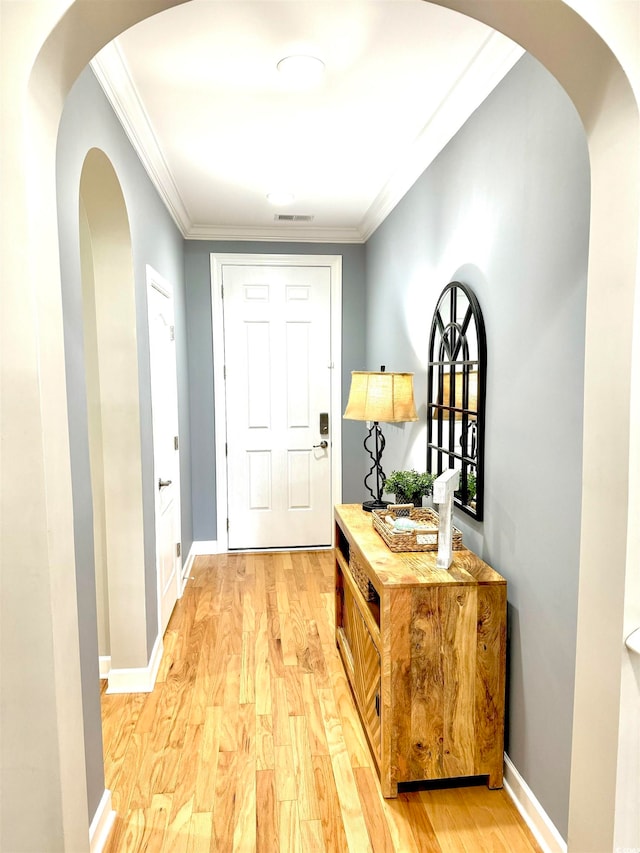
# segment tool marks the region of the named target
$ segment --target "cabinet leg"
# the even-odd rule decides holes
[[[397,798],[398,794],[398,787],[397,783],[392,782],[387,779],[381,779],[381,786],[383,797],[387,799],[392,798]]]
[[[500,770],[489,774],[487,784],[488,789],[499,789],[503,787],[503,770],[501,766]]]

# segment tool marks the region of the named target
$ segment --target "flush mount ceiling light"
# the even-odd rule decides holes
[[[295,197],[292,193],[283,191],[275,191],[267,194],[267,198],[270,203],[275,206],[284,206],[292,203],[295,199]]]
[[[325,67],[324,63],[318,58],[311,55],[299,54],[285,57],[277,63],[277,68],[280,73],[286,76],[287,79],[299,85],[310,85],[319,81],[324,73]]]

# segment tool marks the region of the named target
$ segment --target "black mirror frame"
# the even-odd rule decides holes
[[[430,332],[427,399],[427,470],[437,475],[455,466],[456,458],[460,463],[460,485],[455,494],[455,505],[462,511],[479,521],[483,520],[484,504],[484,447],[487,349],[485,328],[481,310],[477,298],[467,285],[453,280],[443,289],[435,309]],[[455,389],[455,375],[462,376],[461,403],[458,407],[457,390],[453,395],[455,400],[445,400],[445,377],[448,373],[449,389],[453,380]],[[469,408],[470,375],[477,370],[477,400],[476,409]],[[457,318],[458,293],[463,293],[469,304],[462,321]],[[470,358],[468,341],[474,329],[476,334],[477,346],[477,358]],[[475,468],[476,481],[475,496],[469,496],[470,477]],[[461,423],[461,435],[456,442],[455,430],[456,421]],[[450,322],[442,313],[445,307],[456,322]],[[467,437],[466,448],[462,448],[463,436],[468,435],[471,428],[471,443]]]

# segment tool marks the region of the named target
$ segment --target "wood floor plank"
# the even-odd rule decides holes
[[[335,597],[334,592],[320,595],[320,606],[314,609],[315,617],[322,646],[335,644]]]
[[[127,828],[124,838],[124,848],[128,851],[145,851],[145,853],[162,853],[162,848],[164,844],[167,816],[166,807],[158,807],[154,809],[150,807],[145,809],[135,809],[130,813],[127,823]]]
[[[286,800],[279,803],[279,845],[280,853],[302,853],[299,819],[298,814],[297,804],[295,800]]]
[[[490,831],[494,831],[497,837],[505,846],[508,851],[516,851],[533,849],[538,850],[538,845],[532,833],[522,819],[514,804],[506,794],[504,790],[490,790],[483,786],[459,788],[460,795],[470,812],[478,832],[485,835]]]
[[[170,823],[176,816],[178,812],[184,809],[188,804],[190,814],[193,810],[193,801],[197,784],[198,771],[200,766],[199,757],[201,753],[201,747],[204,725],[188,726],[182,755],[178,767],[177,783],[172,798],[172,811],[169,819]]]
[[[288,710],[288,705],[285,678],[275,678],[272,683],[273,723],[273,729],[274,745],[279,746],[286,744],[290,744],[290,731],[288,719],[289,715]]]
[[[296,631],[296,626],[290,617],[288,611],[284,612],[279,609],[281,640],[282,659],[285,666],[297,666],[298,662],[298,655]]]
[[[313,674],[318,687],[330,687],[330,680],[316,620],[314,619],[308,622],[307,627],[307,645],[309,652],[309,658],[310,670]]]
[[[352,767],[345,747],[341,750],[332,752],[331,761],[337,789],[340,793],[340,804],[345,832],[350,850],[360,853],[368,853],[372,850],[364,817],[362,812]]]
[[[239,701],[240,705],[249,704],[255,704],[255,687],[256,683],[255,674],[255,633],[253,632],[243,632],[242,639],[242,648],[240,678]]]
[[[256,813],[257,809],[256,796],[256,723],[255,706],[246,704],[241,706],[239,718],[239,742],[237,756],[236,778],[237,778],[234,816],[233,851],[256,851]]]
[[[419,797],[403,794],[398,796],[399,811],[404,813],[413,835],[417,850],[421,853],[444,853],[444,848],[441,844],[442,838],[442,833],[436,831],[430,819],[430,811],[426,809]],[[458,853],[465,851],[465,847],[459,847]]]
[[[300,830],[301,850],[305,853],[324,853],[326,850],[322,829],[322,824],[320,820],[300,820]]]
[[[395,851],[401,850],[407,853],[418,853],[419,847],[415,840],[406,810],[403,804],[397,798],[385,800],[380,794],[383,808],[389,831],[393,841]]]
[[[282,641],[279,636],[278,638],[270,638],[269,643],[269,661],[271,674],[272,678],[285,678],[285,669],[283,653]],[[279,616],[276,614],[277,621],[280,626]]]
[[[328,755],[312,756],[312,763],[314,770],[314,777],[319,806],[321,823],[326,850],[332,853],[345,853],[348,849],[347,841],[343,823],[338,794],[330,758]]]
[[[255,673],[255,686],[254,690],[256,707],[256,714],[261,715],[272,714],[271,685],[271,671],[269,661],[269,644],[267,614],[264,610],[256,614],[256,627],[254,657]]]
[[[298,814],[300,821],[319,820],[320,815],[315,786],[311,752],[307,728],[307,722],[305,716],[291,716],[289,720],[290,724],[293,760],[296,786],[296,796],[298,804]]]
[[[378,787],[370,768],[354,768],[354,772],[362,809],[371,845],[375,853],[394,853],[395,848],[383,810],[378,793]]]
[[[213,813],[213,828],[210,847],[211,853],[221,853],[233,850],[233,835],[235,815],[236,788],[237,782],[237,756],[235,752],[224,752],[219,754],[215,791],[215,807]]]
[[[245,581],[242,594],[242,603],[243,623],[242,628],[243,632],[251,633],[255,632],[256,610],[254,598],[255,582]]]
[[[274,749],[275,763],[276,797],[279,802],[286,800],[295,800],[297,795],[296,785],[294,771],[293,751],[291,743],[288,744],[276,745]]]
[[[212,814],[209,812],[200,813],[194,812],[191,817],[187,849],[187,853],[210,853],[212,840]]]
[[[195,780],[193,811],[197,813],[213,811],[215,800],[215,789],[219,755],[220,751],[221,725],[224,709],[219,706],[211,706],[207,709],[205,721],[202,731],[201,742]]]
[[[525,827],[512,814],[513,824],[504,816],[510,810],[506,807],[504,791],[489,791],[483,787],[464,787],[464,788],[427,791],[420,792],[420,796],[428,811],[444,852],[459,850],[471,853],[515,853],[537,849],[537,845]],[[501,819],[497,821],[495,816],[502,811]]]
[[[191,819],[193,811],[192,806],[192,797],[178,808],[172,797],[171,812],[168,821],[162,853],[186,853],[188,847]]]
[[[101,698],[103,726],[103,741],[109,744],[109,749],[105,750],[104,761],[105,775],[114,780],[118,779],[123,767],[131,737],[135,729],[146,698],[149,694],[110,695],[104,694]]]
[[[310,749],[312,755],[328,755],[328,747],[317,690],[316,682],[313,676],[305,673],[302,677],[302,697],[304,712],[306,718]]]
[[[257,771],[268,770],[274,770],[275,764],[273,730],[273,720],[270,714],[262,715],[256,714],[256,767]]]
[[[298,667],[285,667],[285,688],[287,700],[288,716],[302,716],[305,712],[302,683],[303,671]]]
[[[361,722],[352,696],[351,691],[339,659],[330,654],[327,658],[332,686],[331,690],[319,689],[323,696],[330,697],[336,708],[342,731],[342,735],[348,751],[352,766],[371,766],[372,759],[369,751]]]
[[[275,786],[275,773],[273,769],[267,770],[258,770],[256,774],[256,853],[278,853],[279,848],[278,831],[278,815],[279,807],[276,799]]]
[[[104,853],[174,853],[240,851],[363,853],[368,850],[408,853],[541,853],[505,791],[490,791],[483,787],[406,791],[393,801],[382,798],[375,768],[334,641],[333,562],[330,552],[292,553],[238,554],[197,557],[182,598],[177,603],[168,628],[159,678],[151,694],[123,695],[101,693],[106,782],[117,817]]]
[[[212,696],[216,666],[216,656],[218,629],[218,619],[214,613],[204,627],[201,652],[199,656],[193,687],[193,696],[189,713],[189,724],[203,724],[206,716],[206,708],[213,703]]]
[[[240,677],[242,661],[241,654],[233,654],[228,657],[226,672],[226,682],[224,692],[223,706],[226,708],[236,708],[240,703]]]

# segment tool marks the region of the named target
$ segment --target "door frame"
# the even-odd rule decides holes
[[[240,265],[329,267],[331,274],[330,299],[330,356],[331,378],[330,412],[331,436],[331,498],[334,505],[341,502],[342,488],[342,432],[341,428],[342,398],[341,344],[342,340],[342,255],[333,255],[225,253],[210,253],[213,356],[216,481],[216,506],[217,552],[222,553],[228,551],[228,540],[226,524],[228,515],[226,447],[226,393],[224,371],[224,341],[223,304],[221,288],[223,265]]]
[[[149,333],[149,358],[152,430],[153,481],[154,493],[154,540],[156,575],[156,589],[158,616],[158,635],[161,641],[164,634],[162,623],[162,588],[158,547],[159,498],[156,486],[158,475],[156,468],[156,459],[153,435],[153,383],[150,378],[153,371],[149,306],[149,293],[153,288],[170,299],[173,307],[175,325],[175,309],[174,290],[171,284],[158,273],[154,268],[146,264],[147,326]],[[175,569],[176,603],[182,596],[186,582],[183,578],[184,558],[182,551],[180,460],[180,443],[179,420],[177,389],[177,354],[174,347],[174,357],[176,376],[176,433],[178,438],[175,491],[176,522],[175,537],[180,545],[180,555],[174,553]]]

